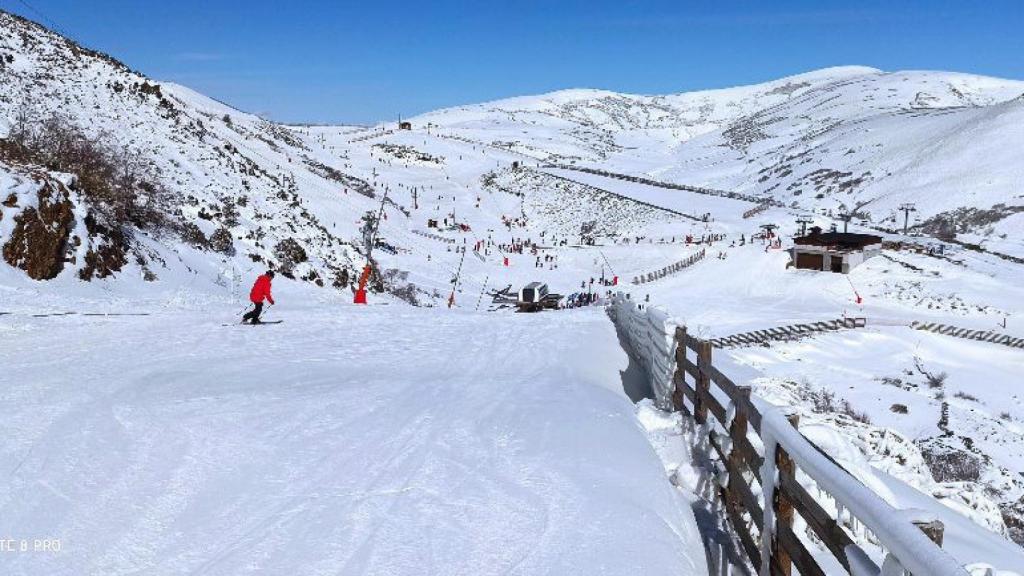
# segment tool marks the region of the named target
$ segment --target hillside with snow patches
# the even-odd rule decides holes
[[[628,573],[639,563],[642,574],[704,573],[709,526],[677,424],[643,397],[601,305],[529,316],[513,314],[502,291],[539,279],[563,295],[624,290],[708,338],[849,315],[867,317],[867,328],[716,351],[760,398],[800,412],[803,431],[893,506],[933,509],[947,524],[950,552],[975,575],[1023,573],[1024,495],[1024,399],[1017,394],[1024,351],[910,329],[910,322],[936,322],[1024,337],[1024,82],[942,72],[888,72],[862,67],[831,68],[752,86],[657,96],[577,89],[438,110],[409,119],[413,126],[288,126],[261,119],[176,84],[160,82],[17,16],[0,11],[0,355],[4,367],[0,404],[0,538],[59,538],[65,549],[57,555],[0,555],[0,571],[15,574],[467,573]],[[839,213],[853,213],[852,230],[881,233],[894,246],[845,276],[786,269],[787,255],[752,238],[762,224],[778,224],[787,240],[800,216],[827,228]],[[125,218],[84,178],[9,145],[26,126],[73,126],[136,177],[138,217]],[[267,268],[277,269],[273,328],[234,328],[253,278]],[[352,291],[370,250],[373,264],[368,308],[352,306]],[[629,282],[703,251],[706,257],[683,271],[639,286]],[[615,175],[729,192],[724,196],[641,183]],[[899,205],[916,204],[907,238]],[[380,212],[379,234],[369,242],[363,229]],[[748,219],[743,214],[764,200],[772,206]]]

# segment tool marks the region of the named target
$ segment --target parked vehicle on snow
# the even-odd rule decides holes
[[[559,304],[562,299],[562,295],[549,292],[547,284],[539,282],[532,282],[520,289],[516,305],[519,312],[530,312],[539,311],[543,309],[556,309],[560,307]]]

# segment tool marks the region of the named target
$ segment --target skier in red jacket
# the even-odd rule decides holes
[[[275,303],[271,293],[271,283],[275,274],[272,270],[268,270],[265,274],[258,277],[254,284],[250,294],[250,300],[254,305],[254,309],[245,314],[242,319],[242,324],[249,320],[253,324],[260,324],[259,318],[262,312],[264,298],[273,306]]]

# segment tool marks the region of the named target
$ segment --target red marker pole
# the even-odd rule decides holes
[[[367,263],[364,268],[359,280],[359,284],[355,294],[353,303],[367,305],[366,290],[366,285],[371,272],[371,267],[369,263]]]
[[[862,304],[862,299],[861,297],[852,283],[852,282],[847,275],[847,279],[854,293],[855,297],[855,302],[858,304]]]

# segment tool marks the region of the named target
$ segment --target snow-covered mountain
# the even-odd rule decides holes
[[[588,90],[571,90],[432,112],[417,119],[439,126],[442,133],[503,147],[549,162],[574,164],[653,177],[660,180],[742,192],[825,213],[851,212],[860,219],[888,228],[902,228],[901,203],[916,203],[915,227],[934,233],[948,219],[961,239],[1016,256],[1024,255],[1024,185],[1019,150],[1024,138],[1024,82],[945,72],[888,72],[862,67],[843,67],[822,70],[754,86],[662,96],[640,96]]]
[[[207,277],[228,276],[264,265],[283,265],[294,276],[321,285],[347,285],[361,264],[360,217],[377,206],[384,190],[392,188],[392,206],[408,213],[415,177],[404,171],[387,177],[382,161],[409,163],[385,145],[387,141],[415,140],[435,163],[418,161],[418,166],[459,179],[465,189],[479,188],[480,178],[496,166],[458,152],[464,147],[507,151],[504,159],[572,164],[742,192],[825,213],[848,211],[875,225],[897,229],[903,221],[896,210],[903,202],[917,203],[916,223],[934,233],[947,218],[963,239],[1010,255],[1024,255],[1022,171],[1017,153],[1024,138],[1024,83],[936,71],[889,73],[862,67],[831,68],[753,86],[661,96],[640,96],[593,90],[570,90],[437,111],[411,119],[417,129],[427,127],[431,138],[391,133],[390,127],[286,127],[234,109],[181,86],[153,81],[113,60],[11,14],[2,13],[0,27],[0,133],[10,134],[16,123],[62,116],[112,148],[138,154],[170,193],[169,211],[182,234],[136,234],[131,248],[87,230],[49,233],[46,251],[67,243],[65,275],[91,276],[84,260],[108,245],[102,276],[124,266],[128,277],[160,278],[164,270],[185,270]],[[30,193],[11,199],[4,240],[14,233],[11,216],[39,202]],[[80,216],[88,212],[72,185],[66,200]],[[23,182],[26,169],[7,163],[4,170]],[[410,269],[401,259],[386,258],[398,269]],[[477,224],[493,229],[494,213]],[[32,265],[52,276],[56,266]]]

